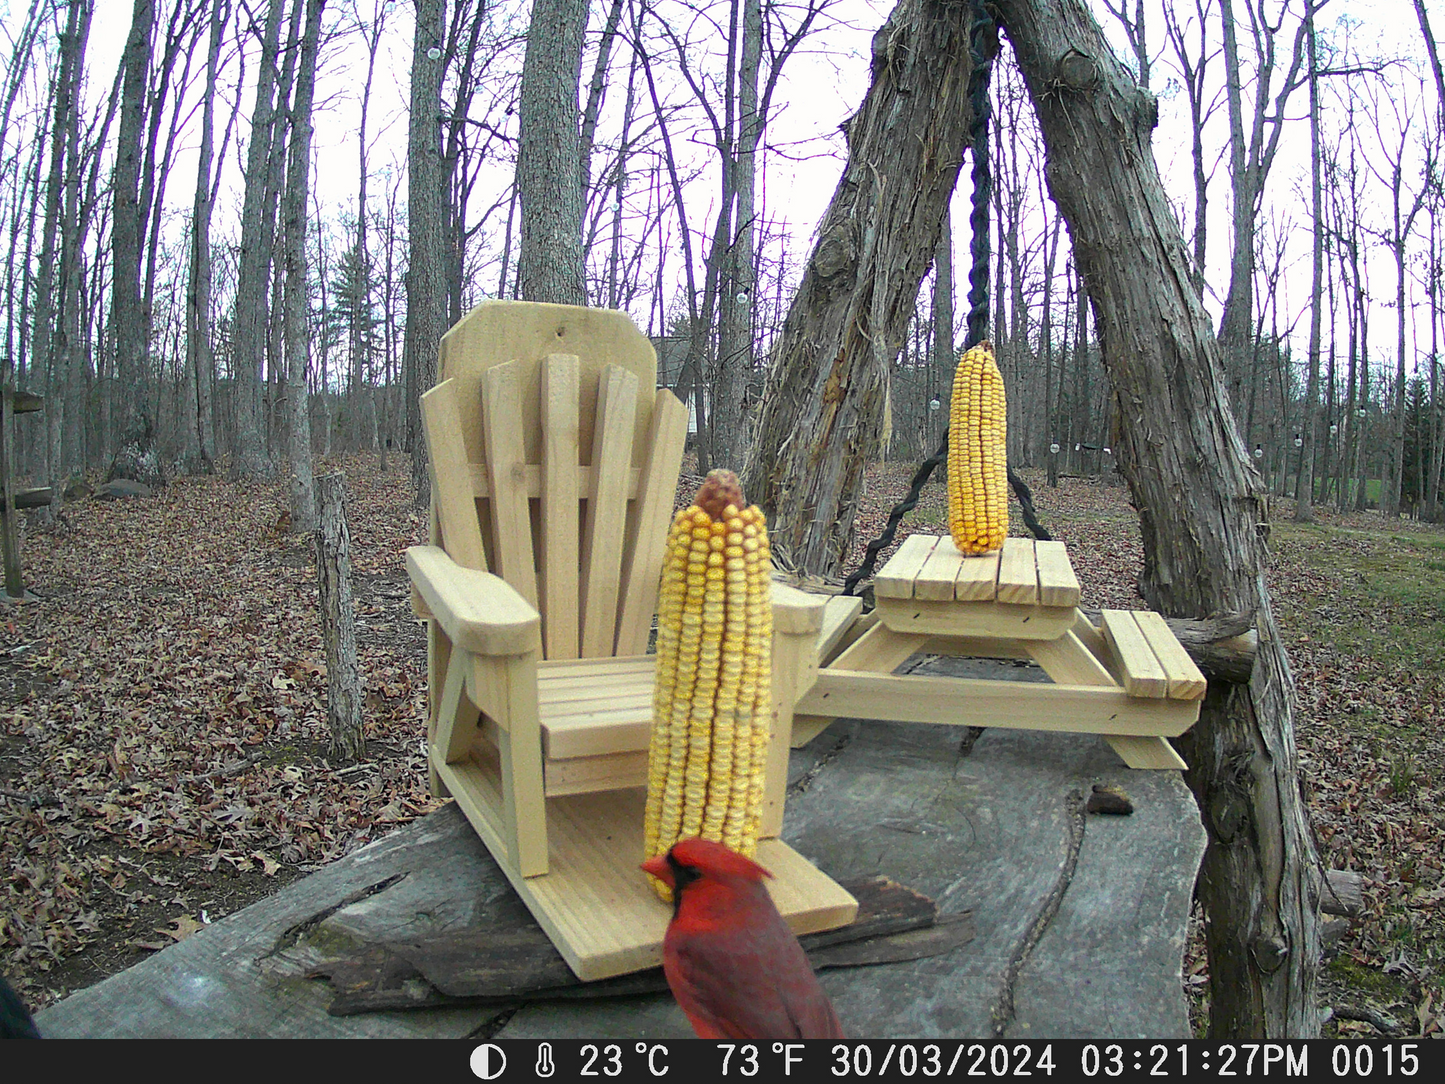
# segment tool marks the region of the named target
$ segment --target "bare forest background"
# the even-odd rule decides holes
[[[485,297],[564,296],[529,282],[518,194],[530,165],[518,133],[532,4],[478,0],[134,0],[128,24],[89,0],[32,0],[7,12],[0,92],[0,228],[9,250],[0,287],[6,384],[45,397],[45,409],[16,425],[18,475],[59,491],[90,470],[151,480],[186,472],[292,476],[299,530],[308,526],[310,455],[356,450],[413,457],[419,497],[426,479],[415,397],[430,383],[439,334]],[[1424,3],[1381,5],[1268,0],[1094,0],[1094,13],[1161,110],[1155,143],[1207,308],[1216,316],[1237,426],[1272,491],[1350,509],[1374,507],[1438,521],[1444,446],[1441,403],[1441,79]],[[577,301],[627,310],[659,346],[660,380],[692,403],[699,463],[742,466],[769,360],[845,147],[840,126],[865,90],[861,67],[888,46],[884,10],[853,1],[537,0],[557,26],[587,26],[575,85],[582,231]],[[1008,388],[1011,463],[1068,473],[1109,472],[1113,403],[1066,232],[1046,190],[1037,124],[1021,79],[1006,61],[994,76],[992,331]],[[936,446],[944,421],[968,271],[966,217],[954,213],[891,371],[880,456],[916,460]],[[114,48],[95,36],[127,34],[114,69],[96,62]],[[820,93],[818,72],[839,76]]]

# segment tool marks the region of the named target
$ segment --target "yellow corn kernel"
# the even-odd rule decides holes
[[[1000,548],[1008,532],[1008,491],[1006,449],[1006,406],[1002,378],[994,358],[991,343],[985,340],[966,352],[958,362],[952,392],[947,475],[950,532],[955,546],[964,554],[982,554]]]
[[[668,537],[659,598],[657,655],[644,834],[645,857],[663,854],[679,839],[696,836],[720,842],[749,856],[756,852],[771,713],[771,569],[765,518],[757,507],[746,507],[739,482],[732,471],[714,471],[709,475],[692,506],[676,515]],[[666,888],[656,881],[653,886],[665,900],[671,897]]]

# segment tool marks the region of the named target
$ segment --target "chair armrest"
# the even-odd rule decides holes
[[[817,634],[821,628],[828,596],[806,593],[790,586],[774,581],[772,587],[773,626],[776,633],[791,634]]]
[[[455,646],[478,655],[491,656],[517,655],[540,649],[540,615],[509,583],[494,574],[460,566],[439,546],[414,546],[406,550],[406,565],[413,586],[434,619],[438,621]]]

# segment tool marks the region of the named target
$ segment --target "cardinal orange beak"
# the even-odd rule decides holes
[[[641,864],[640,868],[670,887],[674,884],[673,877],[665,855],[660,855]]]

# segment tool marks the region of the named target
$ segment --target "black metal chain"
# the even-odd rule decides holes
[[[970,37],[972,69],[968,91],[973,118],[970,145],[973,188],[970,215],[971,237],[967,327],[964,351],[983,341],[987,335],[991,254],[990,223],[992,180],[989,141],[991,110],[989,87],[993,63],[997,50],[997,28],[982,2],[975,5]],[[947,462],[949,429],[945,428],[938,450],[920,464],[912,479],[908,495],[894,506],[882,534],[868,543],[861,566],[846,579],[841,593],[853,596],[860,581],[872,573],[879,552],[893,541],[901,518],[916,507],[922,489],[938,466]],[[1024,509],[1025,521],[1038,538],[1048,539],[1048,532],[1037,523],[1028,489],[1009,467],[1008,474]]]

